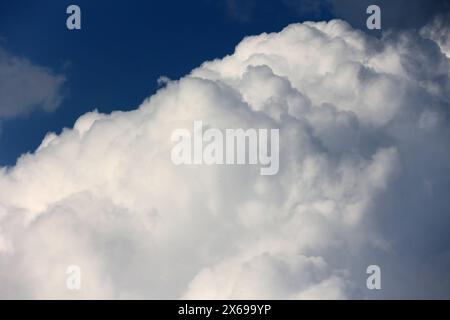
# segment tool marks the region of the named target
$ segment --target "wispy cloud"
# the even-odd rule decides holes
[[[54,73],[52,70],[34,64],[24,58],[15,56],[0,46],[0,119],[9,119],[27,114],[34,110],[40,109],[49,112],[55,110],[60,104],[63,98],[62,89],[65,79],[64,75]]]

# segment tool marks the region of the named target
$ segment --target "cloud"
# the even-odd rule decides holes
[[[421,30],[421,34],[425,37],[430,39],[437,43],[442,51],[446,56],[450,58],[450,13],[445,14],[440,14],[435,16],[432,21],[425,26]]]
[[[212,298],[326,299],[359,298],[450,297],[448,269],[450,264],[448,198],[450,156],[448,111],[449,103],[449,60],[435,42],[413,31],[390,33],[380,39],[373,38],[339,20],[327,22],[294,24],[277,33],[245,37],[232,55],[205,63],[178,81],[170,81],[134,111],[103,114],[93,111],[80,117],[72,129],[66,129],[59,135],[49,133],[35,153],[22,155],[15,166],[0,168],[0,297],[7,298]],[[256,166],[175,166],[170,160],[172,130],[179,128],[190,128],[196,119],[214,128],[280,128],[280,170],[276,176],[261,176]],[[380,265],[382,272],[382,290],[374,292],[366,288],[366,267],[372,264]],[[66,267],[77,264],[82,269],[82,290],[72,292],[66,288]]]
[[[62,87],[65,81],[64,75],[55,74],[50,70],[33,64],[24,58],[17,57],[0,47],[0,119],[8,119],[27,114],[36,109],[41,109],[47,112],[52,111],[58,107],[62,100]]]
[[[225,0],[219,4],[225,8],[227,15],[239,22],[244,23],[249,21],[253,18],[255,9],[258,9],[257,4],[252,0],[245,0],[241,1],[231,0]]]

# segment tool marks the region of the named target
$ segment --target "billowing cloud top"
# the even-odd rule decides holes
[[[261,298],[294,299],[301,298],[450,297],[448,270],[450,262],[448,234],[450,204],[447,196],[450,159],[448,111],[450,95],[450,61],[430,34],[440,34],[445,31],[389,33],[379,40],[353,29],[343,21],[334,20],[329,22],[294,24],[277,33],[247,37],[237,46],[234,55],[206,63],[178,81],[170,81],[136,110],[105,115],[94,111],[79,118],[72,129],[65,130],[59,135],[49,133],[35,153],[23,155],[14,167],[0,168],[0,296],[35,298]],[[280,172],[274,176],[261,176],[256,166],[176,166],[170,161],[171,133],[176,128],[191,128],[194,120],[201,120],[205,126],[220,128],[280,128]],[[366,267],[372,264],[380,265],[383,274],[382,290],[373,293],[366,288]],[[82,269],[82,290],[72,292],[66,288],[66,267],[77,264]],[[441,28],[442,24],[435,23],[427,28]]]

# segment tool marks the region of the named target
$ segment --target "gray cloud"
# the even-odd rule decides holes
[[[40,109],[49,112],[57,108],[61,102],[62,98],[61,90],[65,81],[65,77],[54,73],[50,70],[33,64],[27,60],[13,55],[0,47],[0,119],[7,119],[27,114],[33,110]]]
[[[450,13],[445,14],[439,14],[434,17],[433,20],[421,29],[421,34],[426,38],[428,38],[437,43],[442,51],[450,58]]]

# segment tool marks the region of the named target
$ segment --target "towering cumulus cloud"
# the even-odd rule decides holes
[[[178,81],[170,81],[136,110],[105,115],[94,111],[80,117],[72,129],[66,129],[59,136],[49,132],[35,153],[23,155],[14,167],[0,168],[0,297],[7,298],[263,298],[288,299],[317,298],[371,298],[450,297],[450,196],[450,147],[449,143],[450,61],[443,51],[441,23],[430,24],[423,32],[388,33],[380,40],[353,29],[343,21],[334,20],[329,22],[294,24],[277,33],[246,37],[236,48],[235,53],[222,59],[205,63]],[[173,165],[170,156],[172,147],[171,134],[177,128],[191,129],[194,121],[202,121],[204,127],[225,128],[278,128],[280,135],[279,173],[271,176],[261,176],[257,166],[237,165]],[[368,290],[366,286],[366,267],[379,264],[382,274],[382,290]],[[67,290],[66,270],[69,265],[78,265],[82,272],[82,290]]]

